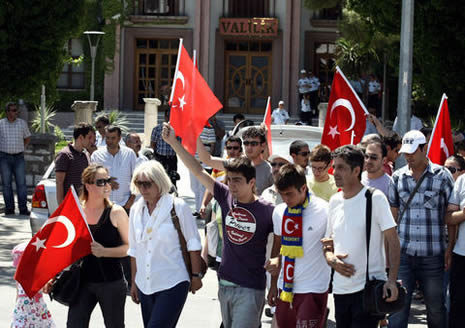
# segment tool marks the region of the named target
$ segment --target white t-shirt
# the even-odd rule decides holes
[[[287,123],[285,122],[289,120],[289,116],[288,112],[284,109],[281,109],[278,108],[274,109],[271,116],[272,116],[273,120],[273,124],[285,124]]]
[[[303,239],[304,257],[295,259],[294,282],[293,293],[322,293],[328,290],[330,275],[330,268],[327,264],[322,249],[322,245],[320,240],[324,237],[327,223],[328,213],[328,203],[322,199],[311,194],[310,204],[303,212]],[[275,207],[273,214],[273,219],[274,233],[281,237],[283,215],[287,205],[284,203]],[[278,279],[278,288],[283,288],[283,268]],[[284,265],[284,258],[282,258],[282,268]]]
[[[365,216],[366,206],[366,200],[365,193],[367,188],[363,187],[361,191],[355,196],[349,199],[343,199],[343,193],[337,193],[331,197],[329,204],[328,226],[327,227],[326,236],[334,239],[334,252],[336,255],[341,254],[348,254],[348,257],[344,259],[344,262],[354,265],[355,269],[355,274],[350,277],[346,277],[336,272],[334,273],[333,288],[334,294],[346,294],[358,292],[364,288],[366,277],[366,220]],[[386,279],[385,264],[385,259],[384,236],[382,232],[396,226],[386,197],[380,190],[375,190],[372,197],[372,222],[370,242],[369,274],[370,278],[374,277],[378,279]]]
[[[462,211],[465,206],[465,175],[461,175],[456,181],[449,201],[450,204],[458,205]],[[465,256],[465,223],[463,222],[458,225],[458,234],[455,246],[453,252],[461,256]]]
[[[309,112],[311,111],[311,107],[310,100],[306,99],[302,99],[301,102],[301,111],[304,112]]]

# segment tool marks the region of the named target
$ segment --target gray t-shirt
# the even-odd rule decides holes
[[[389,175],[385,174],[378,178],[374,179],[369,179],[366,171],[363,171],[361,181],[364,186],[370,187],[378,189],[384,193],[387,198],[388,196],[389,185],[392,179]]]
[[[271,166],[269,162],[265,161],[262,162],[262,163],[256,166],[255,165],[256,173],[256,181],[257,195],[261,195],[264,190],[270,186],[273,185],[273,180],[271,170]]]

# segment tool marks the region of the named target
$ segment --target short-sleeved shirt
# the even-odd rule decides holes
[[[459,206],[461,211],[465,206],[465,175],[461,175],[455,183],[450,199],[449,203]],[[465,223],[463,222],[458,225],[458,234],[455,246],[453,252],[461,256],[465,256]]]
[[[65,178],[63,184],[64,192],[64,196],[66,193],[72,184],[78,194],[82,186],[81,177],[82,173],[88,166],[90,162],[89,154],[87,152],[83,151],[80,152],[75,149],[71,143],[70,143],[60,151],[57,155],[55,159],[55,172],[62,172],[66,173]]]
[[[321,198],[326,201],[330,200],[331,196],[338,192],[338,189],[335,183],[334,177],[330,174],[328,180],[321,182],[316,181],[313,176],[307,178],[307,184],[309,188],[316,196]]]
[[[177,154],[176,153],[170,145],[163,140],[162,136],[162,132],[163,124],[160,124],[153,128],[151,136],[151,142],[155,143],[155,145],[154,150],[156,154],[163,156],[174,156]]]
[[[445,222],[444,218],[454,184],[453,178],[447,169],[433,163],[429,163],[423,174],[427,174],[403,216],[398,218],[398,231],[401,248],[401,252],[414,256],[434,256],[443,254],[446,246],[445,229]],[[403,210],[417,182],[413,177],[408,165],[406,165],[393,173],[391,182],[389,188],[389,200],[391,207],[397,208],[399,215]]]
[[[284,124],[289,120],[289,116],[288,112],[284,109],[277,108],[275,109],[274,109],[271,116],[272,116],[273,120],[273,124]]]
[[[0,120],[0,152],[11,154],[16,154],[24,152],[24,139],[28,138],[31,134],[29,130],[26,122],[22,119],[18,118],[11,122],[6,118]]]
[[[299,79],[297,84],[298,86],[299,93],[302,94],[310,92],[311,84],[310,78],[306,77],[304,78]]]
[[[388,196],[389,186],[392,179],[390,176],[385,173],[382,176],[375,179],[370,179],[368,178],[368,174],[365,170],[362,174],[362,176],[361,181],[363,185],[381,190],[385,195],[387,198]]]
[[[136,166],[136,156],[133,150],[121,145],[119,151],[113,156],[107,149],[107,147],[103,147],[94,152],[91,157],[91,162],[99,163],[106,167],[109,171],[110,176],[117,178],[116,182],[119,184],[119,188],[111,191],[110,198],[111,201],[121,206],[125,205],[131,195],[130,184],[134,170]]]
[[[326,237],[333,238],[334,248],[334,254],[348,254],[348,256],[344,261],[353,265],[355,269],[355,274],[350,277],[346,277],[336,272],[334,273],[333,288],[334,294],[348,294],[357,292],[363,289],[366,281],[366,263],[367,259],[366,246],[366,204],[367,200],[365,195],[367,188],[363,187],[359,193],[350,199],[345,199],[342,192],[336,194],[331,198],[329,203],[328,222]],[[384,237],[383,232],[396,226],[385,195],[380,190],[375,190],[372,195],[372,215],[369,260],[369,276],[378,279],[386,279]]]
[[[272,204],[260,199],[250,203],[239,203],[234,200],[227,186],[217,181],[216,180],[214,188],[214,196],[220,205],[223,223],[222,227],[223,231],[223,248],[222,259],[219,271],[220,278],[228,281],[243,287],[264,290],[266,285],[265,271],[264,266],[265,262],[266,248],[269,234],[273,232],[273,226],[272,215],[274,207]]]

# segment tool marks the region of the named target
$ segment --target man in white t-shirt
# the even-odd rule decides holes
[[[342,188],[342,192],[332,196],[329,203],[328,224],[323,247],[327,263],[335,270],[333,285],[333,289],[335,305],[335,315],[337,327],[377,327],[380,317],[372,316],[364,312],[362,304],[363,291],[366,281],[367,250],[366,243],[366,196],[367,188],[362,185],[360,180],[364,161],[364,156],[361,150],[352,145],[346,145],[336,149],[333,155],[333,162],[334,176],[337,187]],[[386,280],[386,276],[384,240],[388,243],[390,268],[389,277],[384,286],[384,295],[388,302],[395,301],[398,295],[396,280],[399,266],[400,246],[395,223],[386,197],[380,190],[375,190],[372,195],[372,212],[371,235],[369,249],[369,277]]]
[[[274,124],[281,125],[289,123],[288,122],[290,117],[287,111],[284,107],[284,101],[280,100],[278,104],[278,108],[274,109],[271,116],[273,125]]]
[[[330,273],[330,269],[321,250],[321,239],[325,236],[328,214],[328,203],[320,198],[308,192],[304,170],[299,165],[287,164],[280,169],[275,180],[275,186],[285,203],[276,206],[273,213],[273,223],[275,238],[274,247],[280,246],[282,254],[286,254],[285,249],[291,243],[294,248],[296,244],[303,252],[303,256],[297,257],[283,255],[269,260],[266,264],[267,269],[273,275],[268,299],[269,305],[276,305],[276,320],[279,327],[322,327],[326,316],[326,310]]]

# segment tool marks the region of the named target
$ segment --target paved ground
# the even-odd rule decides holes
[[[14,272],[11,262],[11,249],[16,245],[31,238],[31,234],[28,217],[18,215],[5,217],[1,215],[0,220],[0,294],[3,300],[0,304],[0,327],[9,327],[15,302],[15,284],[13,278]],[[221,317],[217,297],[217,280],[215,271],[209,270],[203,281],[204,287],[194,295],[190,294],[177,327],[186,328],[218,328],[221,321]],[[125,311],[127,328],[142,327],[140,308],[127,297]],[[51,302],[46,298],[50,310],[58,328],[66,327],[67,308],[56,302]],[[426,327],[426,319],[423,304],[413,304],[409,326],[415,328]],[[181,195],[189,204],[193,204],[193,195],[190,189],[189,178],[185,168],[180,164],[181,180],[178,185]],[[100,328],[105,327],[100,312],[97,308],[93,313],[90,328]],[[331,296],[329,300],[330,313],[328,327],[335,327],[333,302]],[[262,328],[271,327],[271,320],[263,315],[262,322]],[[199,220],[199,231],[203,237],[203,224]],[[3,208],[3,198],[0,193],[0,209]]]

